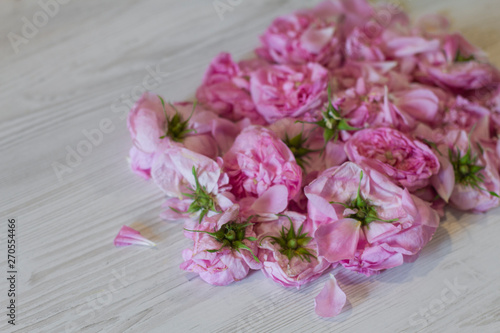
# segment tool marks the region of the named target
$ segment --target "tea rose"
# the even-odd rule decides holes
[[[308,113],[313,113],[321,108],[327,99],[327,88],[329,76],[328,71],[323,67],[315,63],[310,63],[303,65],[292,66],[284,65],[273,65],[261,68],[251,74],[250,85],[250,91],[257,110],[269,124],[279,119],[289,117],[296,118]]]
[[[259,258],[262,262],[262,271],[269,278],[285,287],[299,287],[320,277],[324,271],[330,267],[330,263],[322,258],[318,258],[316,244],[306,223],[306,216],[295,212],[284,212],[277,220],[270,222],[258,224],[255,229],[258,235],[259,247]]]
[[[212,120],[216,119],[217,115],[200,107],[188,102],[172,104],[165,103],[159,96],[149,93],[144,93],[142,97],[138,100],[128,115],[127,124],[135,147],[146,153],[153,153],[162,149],[176,145],[179,146],[185,146],[189,149],[210,157],[217,157],[217,144],[211,136],[212,126]]]
[[[272,187],[279,185],[283,185],[288,195],[285,197],[289,200],[295,196],[300,189],[301,185],[302,170],[296,162],[293,154],[287,146],[271,131],[265,128],[257,126],[250,126],[243,130],[236,139],[232,147],[223,157],[224,163],[224,170],[229,176],[229,181],[232,187],[232,191],[239,199],[247,197],[259,197]]]
[[[422,54],[419,63],[419,71],[416,75],[417,79],[425,83],[430,83],[457,93],[461,93],[472,90],[480,89],[485,87],[498,86],[500,75],[497,69],[487,62],[484,52],[470,44],[464,37],[458,34],[443,36],[442,41],[441,50]]]
[[[454,130],[447,133],[444,138],[443,145],[449,150],[446,152],[450,158],[450,162],[453,168],[454,176],[453,180],[455,185],[449,199],[451,205],[460,210],[478,213],[485,212],[494,208],[500,204],[500,200],[498,196],[500,192],[500,177],[498,171],[499,167],[498,162],[498,157],[495,144],[481,143],[474,140],[474,137],[470,138],[467,132],[462,130]]]
[[[241,280],[247,276],[250,269],[261,269],[261,264],[257,258],[258,252],[258,248],[256,242],[255,233],[252,225],[247,225],[247,223],[239,218],[239,206],[235,205],[223,213],[205,218],[204,221],[193,230],[188,230],[184,233],[194,242],[193,248],[184,250],[183,255],[184,262],[179,266],[183,270],[196,273],[206,282],[213,285],[223,286]]]
[[[361,166],[366,166],[378,171],[383,174],[387,175],[390,179],[400,186],[405,187],[411,192],[426,187],[430,182],[431,177],[439,172],[440,165],[439,160],[430,148],[422,142],[415,140],[396,130],[388,128],[379,128],[377,129],[366,129],[355,133],[351,139],[346,143],[345,148],[349,160]]]
[[[341,116],[347,119],[350,126],[359,128],[370,127],[392,127],[402,131],[407,131],[415,127],[416,122],[414,118],[399,108],[391,101],[391,97],[387,86],[383,86],[376,84],[371,84],[362,78],[358,78],[354,87],[337,93],[336,96],[338,99],[336,103],[340,109]],[[349,137],[343,137],[345,141]]]
[[[249,88],[249,76],[251,72],[265,65],[265,62],[256,60],[235,63],[232,59],[230,53],[222,53],[214,58],[206,72],[203,79],[202,85],[197,89],[196,96],[199,102],[205,107],[213,111],[223,117],[236,121],[246,118],[250,119],[254,124],[264,124],[264,121],[257,111],[250,95]]]
[[[486,139],[490,139],[489,130],[489,121],[490,111],[486,108],[467,99],[460,96],[458,96],[450,101],[448,105],[448,109],[445,113],[443,119],[442,127],[448,130],[462,129],[468,132],[479,127],[481,132],[481,136]]]
[[[222,161],[219,157],[217,161],[182,147],[173,147],[156,154],[152,164],[151,175],[158,187],[169,197],[164,205],[166,211],[162,213],[161,217],[167,220],[173,220],[192,218],[201,221],[205,215],[212,216],[231,207],[236,198],[231,194],[228,175],[221,171]],[[189,219],[185,222],[193,222]]]
[[[273,21],[271,25],[261,37],[262,46],[256,50],[257,55],[266,60],[280,64],[304,64],[310,62],[318,63],[328,68],[333,68],[338,66],[341,61],[341,45],[337,36],[336,29],[336,23],[331,20],[321,18],[309,11],[301,11],[290,15],[279,17]]]
[[[377,274],[382,270],[397,266],[414,259],[431,238],[439,223],[439,216],[427,203],[391,182],[387,177],[372,169],[362,168],[350,161],[341,166],[332,168],[325,171],[304,190],[309,200],[308,207],[309,217],[316,228],[314,237],[318,245],[318,254],[332,263],[340,262],[345,268],[367,275]]]
[[[159,96],[149,93],[144,93],[142,97],[138,100],[128,115],[127,125],[133,141],[134,148],[130,154],[131,164],[133,171],[148,179],[151,166],[148,162],[152,162],[155,153],[160,152],[165,149],[173,146],[184,147],[198,153],[214,158],[221,152],[221,148],[231,144],[235,136],[239,131],[238,126],[217,117],[217,115],[200,107],[188,102],[182,103],[166,104]]]

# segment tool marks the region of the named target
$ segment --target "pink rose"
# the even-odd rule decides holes
[[[317,258],[317,248],[316,243],[312,238],[312,233],[305,224],[306,216],[292,212],[284,212],[283,215],[273,222],[261,223],[256,227],[259,243],[259,258],[262,262],[262,270],[265,275],[285,287],[299,287],[320,277],[323,272],[330,267],[330,263],[322,258]]]
[[[469,43],[459,34],[443,36],[442,46],[440,51],[423,54],[419,63],[419,71],[415,77],[425,83],[430,83],[457,93],[461,93],[466,91],[479,89],[490,86],[493,84],[498,85],[500,75],[497,69],[490,64],[486,62],[486,58],[483,52]]]
[[[322,132],[319,127],[313,124],[309,124],[297,123],[295,119],[291,118],[283,118],[270,125],[268,128],[272,131],[286,144],[293,154],[298,164],[302,167],[306,174],[315,171],[324,170],[326,162],[325,158],[326,156],[322,152],[325,144]]]
[[[250,126],[243,130],[236,139],[233,146],[224,156],[224,169],[229,176],[232,187],[232,191],[237,198],[252,197],[260,197],[270,188],[277,185],[285,185],[288,200],[294,197],[300,189],[301,185],[302,170],[296,162],[293,154],[287,146],[270,130],[257,126]]]
[[[345,44],[345,51],[347,59],[356,61],[365,62],[381,62],[386,60],[386,57],[381,48],[381,42],[379,38],[372,38],[366,34],[363,30],[359,28],[355,28],[351,34],[347,36]]]
[[[454,174],[454,185],[449,201],[456,208],[463,211],[470,211],[478,213],[490,210],[498,206],[500,202],[498,195],[500,192],[500,177],[498,171],[498,156],[495,148],[495,144],[481,143],[474,140],[474,138],[469,139],[468,133],[462,130],[455,130],[447,133],[443,141],[444,145],[448,148],[448,152],[443,152],[449,155]]]
[[[156,95],[149,93],[144,93],[140,100],[136,102],[128,117],[128,127],[134,144],[137,148],[145,153],[154,153],[165,148],[170,147],[175,145],[182,146],[210,157],[217,157],[217,144],[211,136],[212,126],[212,121],[218,117],[215,114],[198,106],[194,109],[193,103],[185,103],[167,104],[163,107],[161,99]],[[165,116],[165,114],[168,118],[168,122]]]
[[[208,218],[193,231],[185,231],[186,235],[193,240],[194,244],[192,249],[187,249],[183,251],[184,262],[179,267],[186,271],[198,273],[201,278],[209,284],[223,286],[241,280],[247,276],[250,269],[260,269],[261,265],[256,256],[258,255],[258,248],[256,242],[255,233],[252,225],[248,225],[238,217],[239,209],[238,205],[234,205],[224,213]]]
[[[314,124],[309,124],[297,123],[293,118],[283,118],[270,125],[269,129],[273,131],[289,148],[293,154],[297,163],[303,169],[302,178],[302,187],[306,185],[317,177],[320,172],[330,167],[339,165],[346,161],[347,157],[344,150],[344,143],[339,140],[335,141],[331,140],[325,146],[325,141],[322,129],[318,126]],[[298,195],[293,198],[292,204],[295,211],[306,212],[307,200],[301,188]]]
[[[336,24],[333,20],[323,19],[315,15],[310,11],[301,11],[293,14],[276,18],[268,29],[260,38],[263,45],[255,51],[260,57],[269,61],[287,65],[299,65],[311,62],[318,63],[328,68],[335,68],[341,63],[340,45],[336,32]]]
[[[416,123],[415,119],[394,104],[390,99],[390,95],[387,86],[383,86],[368,84],[363,78],[357,80],[355,87],[338,93],[337,96],[339,99],[336,103],[341,111],[341,115],[349,120],[348,124],[356,128],[373,127],[392,127],[402,131],[407,131],[415,127]],[[345,141],[349,137],[343,137]]]
[[[257,112],[249,92],[249,76],[251,72],[265,65],[265,62],[256,60],[250,61],[243,61],[238,64],[234,63],[229,53],[221,53],[212,61],[205,74],[202,84],[198,89],[196,93],[196,97],[201,104],[223,117],[233,120],[240,120],[243,118],[249,118],[253,123],[260,124],[265,124],[262,118]]]
[[[428,204],[392,183],[387,177],[374,170],[366,168],[362,169],[356,164],[349,162],[339,167],[335,167],[325,171],[304,190],[309,200],[308,208],[309,218],[317,228],[314,237],[318,245],[318,254],[332,263],[339,262],[346,268],[368,275],[376,274],[383,270],[400,265],[406,260],[412,260],[432,237],[439,223],[439,216]]]
[[[428,185],[432,176],[438,173],[440,167],[439,160],[429,147],[417,140],[414,140],[400,132],[396,130],[387,128],[380,128],[376,129],[366,129],[355,133],[351,139],[347,142],[345,147],[348,158],[353,162],[361,166],[366,166],[386,175],[396,183],[412,192]]]
[[[267,66],[256,71],[251,74],[250,87],[251,94],[257,110],[269,124],[281,118],[290,117],[296,118],[301,116],[308,112],[314,112],[321,108],[327,99],[328,71],[323,67],[315,63],[308,63],[308,64],[296,66],[278,65]]]
[[[446,130],[463,129],[468,132],[475,128],[480,127],[481,133],[483,138],[488,139],[490,138],[489,118],[490,114],[489,110],[460,96],[458,96],[449,103],[447,112],[445,112],[442,125]]]
[[[229,192],[230,188],[228,176],[221,171],[222,160],[218,158],[217,162],[205,156],[181,147],[173,147],[156,154],[152,166],[151,174],[154,181],[165,194],[170,197],[163,206],[168,209],[160,216],[168,220],[175,220],[195,217],[200,220],[206,215],[211,216],[232,206],[235,200],[233,195]]]

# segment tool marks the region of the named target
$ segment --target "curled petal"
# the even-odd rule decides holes
[[[320,293],[316,296],[315,301],[315,310],[316,314],[322,317],[333,317],[339,314],[344,306],[346,302],[346,295],[339,286],[334,276],[330,273],[330,279],[326,282],[324,287]]]
[[[133,245],[139,245],[144,246],[155,247],[156,245],[155,243],[147,239],[143,236],[136,230],[127,226],[122,226],[118,234],[114,240],[114,246],[119,247]]]
[[[441,198],[447,202],[452,194],[455,184],[455,176],[453,166],[447,158],[437,154],[441,167],[441,168],[437,175],[436,175],[431,178],[431,183],[434,188]]]

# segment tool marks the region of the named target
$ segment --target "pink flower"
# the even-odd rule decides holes
[[[326,282],[324,287],[320,293],[316,297],[314,302],[315,304],[315,310],[316,314],[322,317],[333,317],[341,313],[341,311],[345,304],[347,299],[345,294],[339,286],[334,276],[330,273],[330,278]]]
[[[498,171],[498,157],[495,145],[487,142],[477,142],[473,138],[469,139],[467,132],[460,130],[449,131],[444,138],[443,143],[448,149],[448,153],[454,173],[454,187],[449,200],[452,205],[456,208],[463,211],[470,211],[478,213],[487,211],[498,206],[500,202],[498,195],[500,192],[500,177]]]
[[[140,234],[140,232],[130,227],[123,225],[118,234],[114,240],[114,246],[119,247],[133,245],[139,245],[144,246],[155,247],[156,245],[155,243],[149,240]]]
[[[217,144],[211,136],[212,124],[212,120],[217,119],[216,115],[199,107],[193,110],[194,107],[192,103],[179,103],[172,105],[166,103],[163,109],[162,101],[158,96],[150,93],[144,93],[140,100],[136,102],[128,117],[128,127],[135,147],[145,153],[154,153],[165,148],[173,146],[185,146],[190,149],[211,157],[217,156]],[[170,119],[167,121],[165,114]]]
[[[129,113],[127,122],[134,146],[130,153],[131,164],[132,170],[147,179],[150,175],[151,164],[155,154],[167,148],[175,146],[184,147],[198,153],[214,158],[220,153],[223,153],[231,145],[234,138],[239,132],[239,126],[222,119],[218,118],[217,115],[200,107],[196,107],[191,103],[163,104],[159,97],[150,93],[145,93]]]
[[[306,174],[315,171],[324,170],[326,167],[325,154],[321,154],[325,144],[324,139],[320,128],[313,124],[309,124],[297,123],[295,119],[291,118],[283,118],[270,125],[268,128],[272,131],[286,144],[293,154],[298,164],[302,167]]]
[[[328,71],[323,67],[315,63],[308,63],[308,64],[296,66],[278,65],[267,66],[256,71],[251,74],[250,87],[251,94],[257,110],[266,121],[270,123],[282,118],[289,117],[297,118],[308,112],[314,112],[321,108],[327,99]]]
[[[336,103],[341,111],[341,115],[349,120],[349,125],[359,128],[369,127],[392,127],[402,131],[407,131],[415,127],[416,123],[414,118],[397,107],[390,99],[390,95],[387,86],[383,86],[368,84],[363,78],[357,80],[355,87],[338,93],[337,96],[339,99]],[[343,137],[345,141],[349,137]]]
[[[224,157],[224,169],[229,176],[232,187],[232,191],[237,198],[252,197],[260,197],[270,188],[277,185],[283,185],[286,187],[288,200],[294,197],[300,189],[302,173],[301,169],[296,162],[293,154],[287,146],[270,130],[257,126],[250,126],[242,131],[235,141],[233,146]]]
[[[483,138],[488,139],[490,138],[489,118],[490,114],[489,110],[460,96],[458,96],[451,101],[450,101],[448,110],[444,114],[442,126],[448,130],[459,129],[463,129],[470,132],[473,128],[479,128]]]
[[[166,195],[170,197],[164,205],[168,209],[161,215],[163,219],[172,220],[197,216],[200,220],[206,215],[213,215],[230,207],[235,200],[233,195],[229,192],[230,188],[228,176],[221,171],[222,159],[215,161],[205,156],[180,147],[173,147],[156,154],[153,162],[151,174],[153,179],[157,185]]]
[[[498,85],[500,75],[497,69],[490,64],[486,62],[486,58],[483,52],[469,43],[459,34],[443,36],[442,46],[440,51],[423,54],[419,63],[419,71],[416,78],[425,83],[430,83],[457,93],[461,93],[470,90],[479,89],[490,86],[493,84]]]
[[[417,140],[414,140],[400,132],[396,130],[387,128],[380,128],[376,129],[366,129],[355,133],[351,139],[347,142],[345,147],[348,158],[353,162],[361,166],[369,167],[387,176],[396,183],[412,192],[428,185],[432,176],[438,173],[440,167],[439,160],[429,147]]]
[[[203,280],[210,284],[223,286],[242,279],[246,277],[250,269],[260,269],[261,265],[257,260],[258,250],[253,226],[241,221],[238,216],[239,212],[239,205],[234,205],[225,212],[206,219],[193,231],[186,231],[186,235],[194,242],[193,248],[184,250],[183,255],[184,261],[180,266],[182,270],[198,273]]]
[[[264,123],[263,119],[257,112],[249,92],[249,76],[251,72],[265,65],[265,61],[245,61],[238,64],[234,63],[229,53],[221,53],[212,61],[204,76],[203,82],[196,92],[196,97],[201,104],[223,117],[233,120],[240,120],[243,118],[249,118],[253,123],[260,124]]]
[[[305,223],[306,219],[304,215],[292,212],[284,212],[283,215],[273,222],[261,223],[256,227],[259,241],[259,257],[263,265],[262,270],[265,275],[285,287],[299,287],[316,279],[327,269],[331,266],[324,258],[317,258],[316,242],[312,238],[312,234]]]
[[[436,212],[432,210],[428,204],[392,183],[387,177],[374,170],[366,168],[362,169],[354,163],[348,162],[339,167],[335,167],[325,171],[304,190],[309,200],[308,209],[309,217],[316,228],[314,237],[318,245],[318,253],[332,263],[339,262],[348,269],[362,273],[368,276],[378,273],[382,270],[400,265],[406,260],[412,260],[432,237],[439,223],[439,218]]]
[[[336,32],[336,25],[333,20],[323,19],[309,11],[301,11],[293,14],[276,18],[260,39],[263,45],[255,51],[260,57],[269,61],[287,65],[300,65],[312,62],[318,63],[328,68],[335,68],[341,63],[340,44]]]
[[[347,38],[345,44],[345,51],[347,59],[356,61],[365,62],[378,62],[385,61],[386,57],[381,48],[380,40],[375,38],[370,38],[363,30],[359,28],[355,28],[351,34]]]

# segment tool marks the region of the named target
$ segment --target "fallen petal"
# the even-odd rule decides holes
[[[346,302],[346,295],[338,285],[336,280],[333,274],[330,274],[330,279],[326,282],[324,287],[320,293],[316,296],[315,301],[315,310],[316,314],[322,317],[333,317],[339,314],[344,306]]]
[[[117,247],[136,245],[155,247],[156,245],[155,243],[147,239],[143,236],[136,230],[127,226],[122,226],[118,234],[114,240],[114,245]]]

